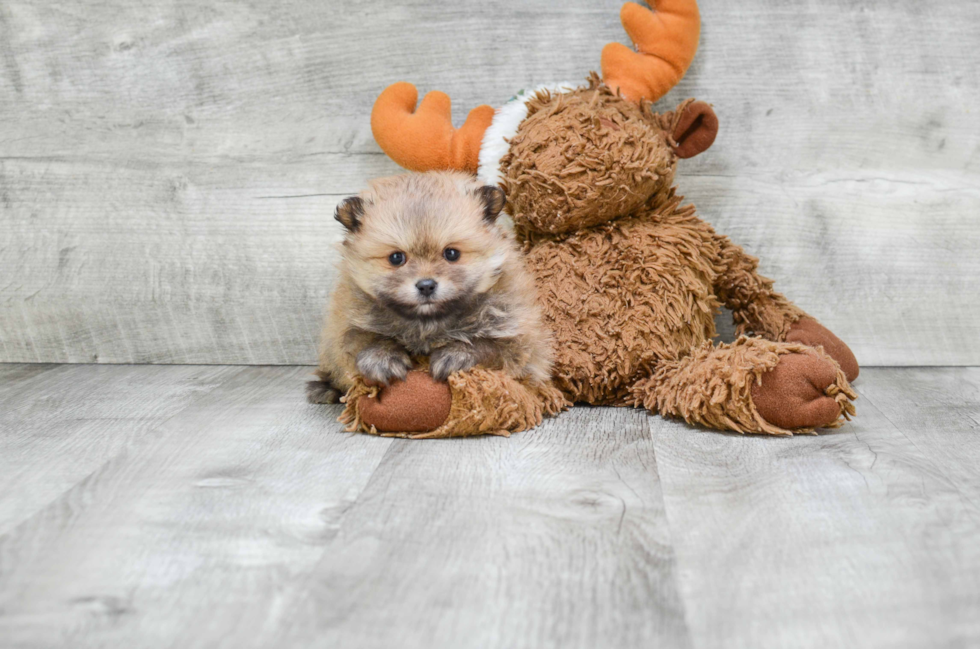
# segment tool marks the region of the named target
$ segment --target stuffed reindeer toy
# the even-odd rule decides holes
[[[459,170],[473,173],[485,184],[499,186],[506,193],[506,209],[532,274],[554,343],[553,383],[568,402],[637,407],[719,430],[786,435],[841,425],[853,412],[851,385],[860,370],[853,353],[837,336],[773,289],[773,282],[757,272],[758,260],[714,230],[677,193],[674,181],[678,161],[703,153],[714,143],[719,121],[709,104],[688,99],[671,112],[657,114],[650,107],[680,80],[693,59],[699,41],[700,19],[695,0],[659,0],[653,10],[631,2],[623,6],[620,17],[636,51],[615,42],[604,47],[601,59],[602,76],[592,73],[584,85],[556,84],[521,93],[499,109],[477,106],[460,129],[453,128],[448,95],[430,91],[418,107],[416,87],[403,82],[390,86],[378,97],[370,120],[377,143],[395,161],[409,170]],[[533,426],[565,405],[554,393],[537,393],[478,367],[439,383],[430,378],[421,365],[407,380],[380,389],[358,381],[347,397],[344,418],[354,429],[407,436],[446,436],[512,432]],[[739,336],[732,344],[715,344],[715,316],[722,304],[732,311]],[[406,430],[424,419],[424,430]]]

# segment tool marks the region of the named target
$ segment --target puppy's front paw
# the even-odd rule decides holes
[[[451,373],[469,369],[477,364],[478,360],[477,354],[471,348],[454,345],[444,347],[434,350],[430,358],[430,372],[433,378],[440,382],[446,380]]]
[[[388,385],[395,380],[404,380],[412,366],[411,359],[407,352],[401,349],[386,347],[368,347],[360,352],[356,359],[357,368],[363,377],[369,381]]]

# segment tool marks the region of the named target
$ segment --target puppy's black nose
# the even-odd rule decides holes
[[[435,291],[437,287],[437,282],[433,279],[423,279],[416,282],[416,286],[420,294],[425,297],[430,297]]]

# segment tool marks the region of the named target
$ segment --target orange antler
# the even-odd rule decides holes
[[[438,91],[428,92],[416,111],[417,89],[410,83],[398,82],[385,89],[375,102],[371,117],[372,132],[380,147],[396,162],[407,169],[415,171],[444,170],[477,171],[481,141],[494,116],[494,109],[485,104],[471,110],[462,128],[454,129],[451,119],[451,101],[447,94]]]
[[[651,0],[650,4],[655,7],[654,13],[635,3],[626,3],[621,10],[621,22],[636,47],[636,53],[620,43],[608,43],[602,51],[601,64],[605,83],[614,90],[619,89],[623,96],[634,101],[646,100],[655,101],[667,93],[684,75],[693,59],[698,46],[700,30],[700,18],[696,0]]]

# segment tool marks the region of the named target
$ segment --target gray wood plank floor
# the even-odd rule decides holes
[[[980,644],[980,368],[863,369],[859,382],[859,417],[841,430],[787,440],[705,432],[635,410],[577,408],[528,433],[502,438],[415,442],[341,433],[336,408],[309,406],[302,399],[306,367],[0,365],[0,647],[257,647],[261,646],[406,647],[965,647]]]

